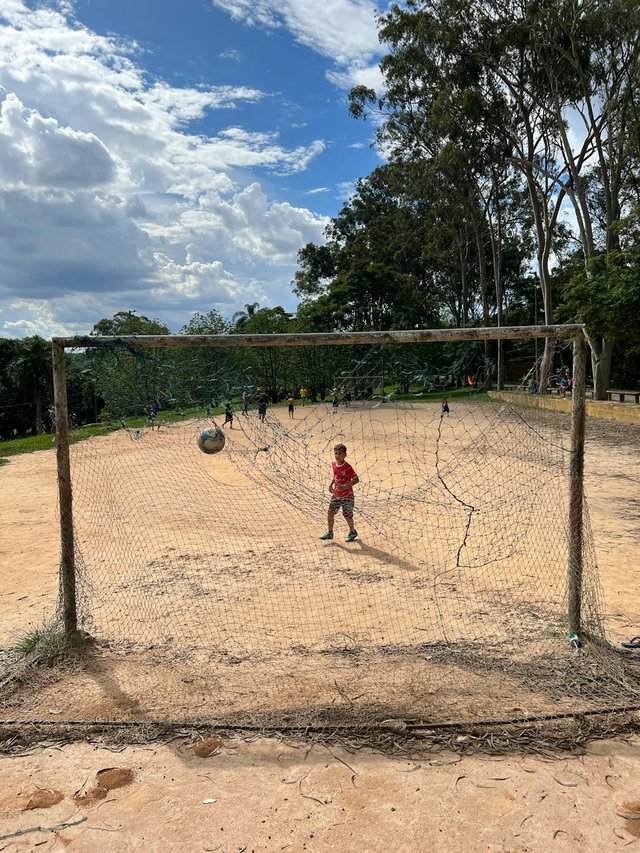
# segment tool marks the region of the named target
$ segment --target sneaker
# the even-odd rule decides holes
[[[319,537],[319,539],[325,541],[334,539],[333,538],[333,531],[329,531]]]
[[[358,534],[356,530],[351,530],[346,537],[346,542],[351,542],[355,540],[357,538]]]

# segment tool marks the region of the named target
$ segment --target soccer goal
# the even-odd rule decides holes
[[[95,638],[97,652],[75,676],[63,717],[83,720],[100,706],[108,718],[274,726],[374,726],[389,720],[435,724],[529,718],[605,708],[637,694],[623,664],[607,646],[602,623],[597,567],[583,495],[587,343],[582,325],[316,334],[59,338],[53,341],[61,543],[61,621],[69,635],[81,630]],[[418,377],[459,343],[539,338],[574,339],[571,421],[468,388],[450,394],[446,408],[439,392],[414,399],[387,390],[412,388],[408,364]],[[109,382],[110,404],[126,427],[150,396],[160,401],[159,430],[143,425],[69,445],[64,352],[70,348],[97,352]],[[290,410],[270,402],[295,387],[326,387],[381,375],[361,370],[362,362],[377,364],[385,358],[386,405],[335,408],[323,401]],[[332,487],[336,445],[343,445],[358,482],[352,487],[354,506]],[[235,391],[249,386],[274,392],[244,409]],[[46,684],[35,702],[52,704]]]
[[[341,374],[334,377],[332,389],[332,393],[335,391],[341,401],[371,401],[375,398],[384,395],[384,376],[380,374],[353,372],[345,374]]]

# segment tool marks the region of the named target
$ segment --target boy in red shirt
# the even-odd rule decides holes
[[[346,538],[347,543],[354,541],[358,535],[353,522],[354,499],[353,486],[359,482],[359,478],[353,468],[346,460],[347,449],[344,444],[337,444],[334,448],[335,460],[332,464],[333,476],[329,489],[332,495],[328,511],[328,531],[318,538],[325,541],[333,539],[333,532],[335,516],[341,508],[349,528],[349,532]]]

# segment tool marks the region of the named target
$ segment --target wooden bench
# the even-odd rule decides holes
[[[634,391],[610,390],[606,390],[606,396],[608,401],[613,401],[615,399],[620,402],[625,402],[626,398],[632,399],[635,403],[640,405],[640,392]]]

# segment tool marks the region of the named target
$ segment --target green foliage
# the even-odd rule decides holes
[[[187,325],[181,329],[180,334],[193,335],[214,335],[225,334],[230,331],[231,324],[223,318],[217,310],[213,309],[204,314],[199,312],[195,313]]]
[[[170,380],[174,361],[173,354],[164,351],[132,346],[126,348],[115,346],[108,348],[91,349],[87,351],[88,374],[96,391],[104,402],[101,418],[108,421],[135,414],[141,414],[147,410],[150,400],[160,398],[159,389],[171,387]],[[111,319],[102,319],[95,324],[91,334],[103,336],[146,335],[160,335],[169,334],[169,328],[157,321],[129,311],[116,313]]]
[[[233,316],[232,322],[235,327],[236,331],[243,331],[246,324],[253,319],[259,307],[259,302],[245,304],[243,311],[236,312]]]
[[[414,193],[418,178],[416,170],[409,164],[395,164],[378,168],[365,180],[360,181],[354,194],[327,228],[327,244],[320,246],[309,244],[299,252],[299,269],[295,277],[295,291],[304,300],[298,314],[307,329],[320,331],[426,327],[440,325],[436,280],[425,252],[434,216]]]
[[[587,272],[581,270],[575,274],[565,286],[563,294],[563,309],[573,321],[585,323],[591,334],[610,339],[631,353],[640,353],[640,325],[638,321],[640,314],[640,246],[635,246],[625,252],[605,253],[593,259]]]
[[[488,325],[507,316],[531,315],[526,278],[526,263],[537,263],[546,319],[552,320],[555,305],[551,258],[561,258],[567,247],[566,227],[559,216],[562,205],[573,204],[585,266],[599,253],[624,249],[617,226],[640,192],[640,5],[634,0],[601,0],[583,5],[567,0],[463,2],[459,0],[410,0],[405,4],[392,4],[380,18],[379,35],[388,52],[381,62],[384,85],[381,95],[361,85],[351,91],[350,112],[356,118],[376,117],[377,136],[387,153],[390,171],[401,164],[415,176],[413,193],[405,187],[404,198],[423,207],[422,247],[420,284],[437,302],[443,321],[464,326],[480,313]],[[607,334],[623,327],[614,320],[629,302],[629,278],[623,267],[612,261],[618,272],[591,270],[573,287],[574,308]],[[308,296],[323,299],[331,285],[315,293],[307,284],[312,266],[302,257],[303,272],[296,280],[305,284]],[[567,133],[571,116],[580,115],[584,122],[583,140]],[[384,246],[391,244],[398,224],[389,220],[381,241]],[[330,276],[336,280],[346,256],[342,245]],[[362,222],[360,242],[375,233],[370,223]],[[608,296],[593,292],[596,285],[612,289]],[[388,263],[398,273],[407,268]]]
[[[137,315],[134,310],[117,312],[112,318],[104,318],[95,323],[91,335],[102,336],[143,335],[154,335],[169,334],[169,328],[157,320],[150,319],[143,315]]]
[[[277,402],[280,396],[292,387],[296,380],[295,365],[295,354],[292,348],[271,347],[269,348],[244,349],[234,352],[237,367],[244,371],[252,388],[268,395],[272,402]],[[245,319],[238,330],[245,334],[265,334],[284,333],[296,331],[296,326],[292,316],[280,306],[272,308],[263,308],[255,311]]]
[[[42,434],[47,427],[47,411],[53,399],[52,380],[51,345],[38,335],[18,340],[0,340],[0,439],[12,437],[14,435],[23,436],[31,432]]]
[[[171,382],[156,390],[155,398],[165,405],[180,409],[197,404],[203,409],[227,396],[233,396],[234,388],[229,386],[229,380],[235,372],[233,354],[226,350],[197,349],[173,350],[165,355],[172,366]],[[217,310],[213,309],[205,313],[196,313],[182,330],[180,334],[193,335],[219,335],[228,334],[234,327]]]

